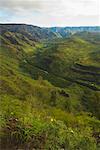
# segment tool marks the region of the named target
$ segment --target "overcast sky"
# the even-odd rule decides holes
[[[36,25],[41,26],[75,26],[100,25],[100,0],[0,0],[0,22],[3,23],[23,23]]]

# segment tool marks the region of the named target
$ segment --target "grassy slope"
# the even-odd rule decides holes
[[[70,91],[68,95],[73,95],[73,94],[72,89],[76,89],[76,95],[74,92],[74,95],[71,100],[73,101],[75,95],[76,99],[77,99],[84,101],[84,95],[88,101],[91,101],[91,96],[94,100],[94,104],[97,98],[99,102],[100,94],[99,95],[100,87],[100,63],[98,59],[97,58],[99,57],[100,53],[99,49],[100,45],[96,43],[92,43],[87,41],[82,38],[76,37],[72,37],[74,38],[69,39],[53,41],[50,43],[45,43],[44,46],[37,50],[36,53],[29,58],[26,58],[26,63],[24,64],[26,71],[27,71],[33,76],[37,77],[37,74],[39,74],[45,78],[43,79],[47,79],[55,85],[58,86],[66,88],[67,91]],[[77,89],[81,91],[79,95]],[[99,109],[96,113],[97,113],[99,117]],[[94,57],[96,57],[94,60],[93,55],[93,53],[95,53]]]
[[[18,43],[16,45],[16,42],[12,43],[12,40],[2,36],[2,45],[0,49],[1,53],[1,91],[0,89],[1,95],[0,109],[1,121],[1,133],[0,131],[1,139],[1,146],[4,148],[10,148],[16,146],[23,148],[29,145],[29,148],[48,149],[61,149],[62,147],[70,149],[74,149],[80,147],[85,149],[89,149],[88,146],[94,150],[96,148],[95,143],[95,139],[91,136],[95,133],[97,133],[96,140],[98,140],[99,121],[94,117],[91,116],[90,111],[97,117],[99,116],[99,94],[97,91],[93,91],[74,82],[64,79],[68,74],[62,70],[61,70],[61,74],[57,75],[58,74],[57,70],[63,68],[59,68],[60,64],[58,65],[57,63],[62,62],[62,60],[65,60],[64,64],[60,66],[62,67],[66,64],[68,64],[68,70],[70,65],[73,65],[74,56],[76,61],[76,56],[86,56],[86,54],[83,55],[83,50],[85,45],[83,47],[81,43],[88,45],[89,49],[89,52],[91,52],[91,47],[95,48],[93,44],[92,47],[89,43],[84,41],[80,39],[75,39],[74,44],[70,43],[71,41],[66,42],[66,40],[60,42],[62,43],[56,46],[51,44],[44,47],[48,47],[43,49],[43,55],[41,56],[51,55],[51,58],[57,58],[57,60],[55,65],[54,59],[52,65],[50,69],[50,73],[47,73],[48,69],[42,64],[44,66],[39,66],[41,62],[42,57],[38,58],[38,64],[33,58],[33,52],[36,53],[37,49],[41,49],[44,45],[37,43],[33,46],[32,41],[25,42],[24,40],[20,39],[20,35],[15,34],[13,39],[16,39]],[[58,88],[52,85],[47,81],[43,80],[41,76],[46,79],[47,79],[57,86],[65,84],[65,92],[69,96],[65,96],[61,94],[62,89],[59,86]],[[73,49],[77,46],[82,47],[80,53],[78,55]],[[34,80],[31,78],[38,78],[38,80]],[[86,136],[88,141],[84,141]],[[84,142],[88,143],[84,147]],[[12,37],[11,33],[6,33],[8,34]],[[69,56],[71,59],[66,60]],[[83,110],[87,112],[82,113]],[[17,121],[13,120],[17,118]],[[32,139],[36,139],[33,142]],[[65,55],[67,57],[64,59]]]

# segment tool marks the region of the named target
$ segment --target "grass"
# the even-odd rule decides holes
[[[18,148],[23,149],[34,149],[32,148],[43,150],[41,149],[52,150],[64,149],[73,150],[79,149],[82,150],[99,150],[99,145],[98,140],[100,129],[100,123],[99,119],[100,113],[99,109],[100,101],[100,95],[99,91],[94,90],[86,86],[76,83],[79,81],[88,85],[93,82],[94,86],[96,86],[99,90],[99,78],[93,75],[87,74],[81,74],[78,70],[78,72],[73,71],[72,68],[79,69],[83,71],[89,71],[99,73],[98,68],[98,62],[94,61],[92,53],[94,52],[96,53],[97,46],[94,44],[84,40],[76,37],[71,39],[66,39],[49,42],[39,43],[34,44],[31,40],[26,38],[22,39],[22,35],[18,33],[19,34],[6,33],[6,36],[2,36],[3,41],[0,49],[1,71],[1,87],[0,92],[1,96],[0,105],[0,129],[1,149],[14,149]],[[18,42],[17,44],[12,44],[12,39],[13,39]],[[8,35],[11,39],[6,40]],[[92,82],[87,80],[93,80]]]

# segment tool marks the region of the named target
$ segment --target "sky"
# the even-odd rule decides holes
[[[22,23],[35,25],[43,27],[60,26],[92,26],[96,25],[96,26],[100,25],[100,0],[0,0],[0,23]]]

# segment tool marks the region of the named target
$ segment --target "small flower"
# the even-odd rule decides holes
[[[69,132],[74,133],[74,131],[72,130]]]
[[[55,121],[53,120],[55,119],[51,118],[51,122]]]

